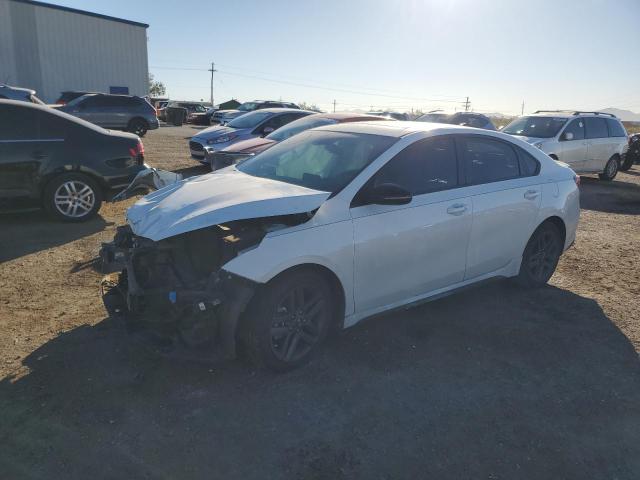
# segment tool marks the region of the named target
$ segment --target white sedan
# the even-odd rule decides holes
[[[303,132],[242,163],[211,174],[187,179],[144,197],[127,211],[128,226],[121,227],[115,240],[101,251],[107,272],[117,272],[125,306],[138,320],[171,327],[186,343],[204,345],[219,343],[225,355],[235,355],[237,344],[260,364],[275,370],[286,370],[305,363],[334,327],[347,328],[374,314],[452,293],[461,288],[493,277],[513,277],[528,289],[544,285],[553,274],[561,254],[574,243],[579,217],[579,177],[569,168],[526,143],[502,133],[450,125],[380,121],[331,125]]]

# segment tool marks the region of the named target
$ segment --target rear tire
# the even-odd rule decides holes
[[[57,219],[69,222],[84,222],[95,216],[100,208],[103,198],[103,192],[97,183],[89,176],[79,173],[70,173],[57,176],[47,184],[43,194],[43,203],[46,210]]]
[[[537,228],[528,242],[523,254],[519,273],[516,279],[517,283],[524,287],[533,288],[543,287],[549,280],[555,271],[561,254],[563,249],[562,241],[562,237],[557,226],[550,222],[545,222]]]
[[[609,160],[605,166],[605,168],[603,172],[599,174],[599,178],[604,181],[612,181],[617,174],[619,165],[618,157],[613,155]]]
[[[267,284],[252,301],[245,315],[243,343],[250,361],[259,367],[264,367],[277,372],[289,371],[307,363],[325,339],[333,320],[333,300],[331,288],[322,276],[312,271],[299,270],[279,276]]]
[[[619,170],[620,171],[628,171],[632,166],[634,162],[634,155],[627,153],[628,154],[624,155],[620,163]]]
[[[139,119],[133,119],[128,123],[127,131],[135,134],[139,136],[139,137],[143,137],[148,131],[148,126],[145,120]]]

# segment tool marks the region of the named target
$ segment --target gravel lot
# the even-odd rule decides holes
[[[0,215],[0,479],[59,478],[69,479],[138,478],[349,479],[353,478],[640,479],[640,260],[640,169],[637,165],[608,184],[582,177],[582,217],[576,245],[564,255],[550,287],[527,293],[502,280],[422,306],[368,320],[334,338],[310,366],[283,376],[254,371],[241,363],[212,364],[185,351],[160,354],[128,337],[118,319],[108,318],[99,296],[100,275],[90,268],[101,242],[110,240],[129,203],[103,206],[98,219],[83,225],[53,223],[42,213]],[[193,174],[205,172],[187,156],[186,140],[196,127],[186,126],[153,130],[144,139],[147,161],[153,166]]]

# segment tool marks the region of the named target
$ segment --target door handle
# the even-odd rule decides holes
[[[532,200],[536,199],[539,195],[539,192],[536,190],[527,190],[524,194],[524,198],[528,200]]]
[[[46,153],[45,153],[41,151],[34,151],[31,156],[32,156],[32,158],[39,160],[43,159],[47,157]]]
[[[451,215],[457,215],[455,216],[462,215],[467,210],[467,206],[464,204],[454,204],[447,208],[447,213]]]

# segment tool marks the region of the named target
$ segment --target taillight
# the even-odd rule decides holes
[[[134,158],[138,160],[138,164],[142,164],[144,159],[144,147],[143,142],[139,140],[135,147],[129,148],[129,152],[132,158]]]
[[[574,178],[574,179],[576,186],[580,187],[581,181],[581,177],[579,175],[575,175]]]

